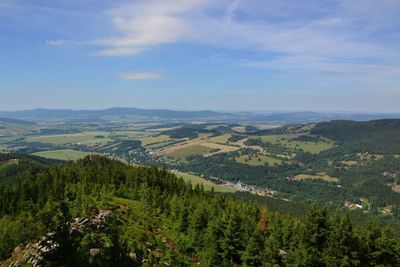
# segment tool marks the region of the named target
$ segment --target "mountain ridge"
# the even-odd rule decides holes
[[[288,124],[305,123],[315,123],[334,120],[348,120],[363,121],[390,118],[400,118],[400,114],[396,113],[350,113],[330,112],[332,113],[310,111],[292,112],[273,112],[263,113],[241,112],[223,112],[208,110],[194,110],[190,111],[166,109],[144,109],[133,107],[114,107],[110,108],[97,110],[93,109],[83,110],[85,109],[56,109],[38,108],[29,110],[9,111],[0,111],[0,117],[8,119],[20,120],[33,122],[53,120],[75,121],[90,120],[94,121],[97,120],[105,121],[108,117],[113,116],[125,118],[130,116],[139,118],[171,120],[188,120],[201,119],[210,121],[239,122],[247,121]]]

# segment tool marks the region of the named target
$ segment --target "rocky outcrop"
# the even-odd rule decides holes
[[[19,258],[12,261],[9,265],[9,267],[17,267],[22,266],[28,264],[34,267],[41,267],[45,265],[45,259],[47,255],[58,248],[58,244],[53,241],[54,233],[49,233],[44,236],[36,243],[26,245],[24,248],[20,246],[16,247],[13,254],[13,258]],[[70,224],[70,235],[82,235],[88,230],[106,230],[108,221],[113,215],[112,211],[108,210],[100,210],[99,213],[88,218],[75,218]],[[100,252],[100,248],[93,248],[88,252],[93,256],[97,256]]]

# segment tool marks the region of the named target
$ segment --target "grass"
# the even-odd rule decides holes
[[[240,148],[241,147],[227,145],[217,144],[215,143],[205,142],[201,144],[203,145],[217,151],[212,152],[204,156],[210,156],[219,153],[227,153],[239,150]]]
[[[211,136],[208,140],[208,142],[215,143],[224,144],[228,143],[228,139],[233,135],[230,134],[223,134],[218,136],[212,137]]]
[[[1,172],[7,169],[11,164],[9,163],[1,163],[0,166],[0,172]]]
[[[295,150],[299,150],[301,149],[306,152],[317,154],[325,150],[327,150],[333,147],[333,142],[327,139],[321,139],[321,141],[313,142],[309,141],[305,141],[291,140],[294,138],[299,135],[265,135],[267,136],[262,136],[261,139],[264,142],[269,142],[273,144],[278,144],[290,149]]]
[[[187,173],[176,171],[172,172],[178,177],[183,179],[188,182],[189,181],[192,183],[193,187],[197,184],[202,184],[205,190],[210,191],[214,186],[214,191],[219,192],[227,192],[231,193],[232,192],[236,192],[236,190],[232,188],[228,188],[221,185],[218,185],[199,176]]]
[[[114,131],[112,134],[113,137],[120,138],[136,139],[145,138],[150,136],[150,133],[138,131]]]
[[[359,163],[357,161],[353,160],[349,160],[345,161],[342,161],[340,162],[348,167],[357,166]]]
[[[91,155],[96,153],[78,151],[70,149],[67,149],[63,150],[57,150],[43,151],[31,154],[38,156],[51,159],[62,160],[75,160],[86,157],[86,156]]]
[[[232,130],[233,130],[240,133],[245,133],[246,131],[246,127],[244,126],[235,126],[237,127],[233,127]]]
[[[314,175],[315,174],[299,174],[295,176],[294,177],[295,180],[319,180],[317,179],[323,180],[329,182],[338,182],[339,180],[338,178],[334,177],[332,177],[328,175],[327,174],[322,172],[323,173],[318,173]]]
[[[210,125],[206,126],[207,131],[208,130],[212,130],[225,125],[219,124],[217,124],[219,125]]]
[[[88,145],[95,145],[107,143],[113,141],[109,137],[109,133],[105,132],[83,132],[79,133],[70,134],[50,135],[46,135],[30,137],[25,140],[31,142],[37,142],[55,144],[69,144],[80,143]],[[100,139],[100,136],[105,137]]]
[[[186,157],[196,155],[204,155],[213,152],[213,148],[212,148],[198,144],[193,145],[181,147],[166,153],[165,155],[168,156],[178,159],[186,159]]]
[[[146,146],[158,143],[162,143],[168,141],[172,140],[171,139],[169,136],[165,135],[161,135],[157,136],[154,136],[142,138],[139,139],[142,143],[143,146]]]
[[[170,140],[168,141],[157,143],[150,144],[146,146],[146,148],[154,150],[159,149],[161,149],[167,147],[171,145],[177,144],[175,140]]]
[[[243,155],[236,158],[235,157],[236,162],[249,165],[252,166],[262,166],[268,164],[269,166],[278,165],[282,164],[282,160],[274,158],[269,156],[261,155]]]

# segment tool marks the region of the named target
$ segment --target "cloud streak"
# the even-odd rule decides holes
[[[117,78],[121,80],[149,80],[158,79],[162,77],[161,73],[160,72],[144,71],[129,71],[127,72],[123,72],[116,74]]]
[[[111,37],[103,37],[83,43],[96,49],[91,55],[96,56],[134,56],[161,45],[188,43],[232,50],[249,51],[259,53],[259,58],[238,59],[238,63],[247,62],[243,66],[261,67],[281,71],[312,71],[327,72],[348,75],[350,71],[353,77],[385,72],[399,75],[400,57],[398,42],[392,35],[391,28],[400,27],[400,20],[397,19],[400,12],[400,5],[398,1],[388,0],[349,1],[345,0],[328,1],[312,0],[291,2],[270,0],[222,0],[218,1],[206,0],[177,0],[173,1],[155,0],[139,0],[132,2],[128,1],[105,12],[106,18],[110,20],[114,32]],[[48,44],[55,45],[64,43],[55,40]]]

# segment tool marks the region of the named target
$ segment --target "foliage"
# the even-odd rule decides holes
[[[54,239],[59,245],[58,249],[46,257],[47,266],[151,266],[155,265],[184,266],[200,265],[205,266],[353,266],[400,266],[400,242],[388,227],[380,227],[374,222],[369,222],[367,226],[355,224],[344,211],[332,212],[324,207],[313,205],[302,219],[270,211],[263,205],[238,199],[234,196],[205,191],[199,186],[195,187],[163,169],[130,166],[117,161],[94,155],[74,162],[48,167],[37,173],[31,173],[18,183],[2,186],[0,197],[0,257],[5,258],[17,244],[33,241],[48,232],[54,232]],[[73,217],[90,215],[98,209],[110,209],[114,214],[104,230],[94,229],[85,230],[84,235],[75,237],[68,234],[68,226]],[[99,254],[94,256],[88,252],[94,248],[99,248]]]

